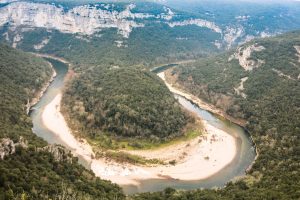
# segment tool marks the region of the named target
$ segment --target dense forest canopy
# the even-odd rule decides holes
[[[77,158],[72,157],[72,155],[62,147],[53,147],[53,149],[59,151],[63,159],[57,160],[52,153],[43,149],[48,149],[46,142],[39,138],[31,131],[32,125],[31,119],[26,113],[26,105],[41,89],[50,79],[52,72],[50,65],[42,59],[1,44],[0,45],[0,92],[1,96],[0,107],[0,148],[1,154],[7,150],[9,155],[5,154],[3,161],[0,157],[0,199],[6,200],[23,199],[57,199],[63,196],[70,198],[81,199],[91,199],[104,198],[111,199],[116,198],[121,199],[124,197],[120,188],[107,181],[103,181],[95,177],[93,173],[77,163]],[[14,154],[13,145],[16,149]]]
[[[181,66],[172,72],[178,75],[177,83],[185,87],[185,89],[207,101],[218,106],[229,114],[238,117],[242,117],[248,121],[246,127],[253,137],[258,153],[258,157],[253,166],[246,177],[239,180],[228,183],[224,189],[214,190],[202,190],[187,192],[180,192],[169,189],[159,193],[135,195],[134,199],[300,199],[299,153],[300,117],[300,85],[299,76],[300,72],[299,53],[296,48],[300,43],[300,31],[290,33],[271,38],[255,40],[240,47],[244,49],[252,45],[263,46],[264,50],[252,53],[248,60],[263,60],[262,64],[251,71],[245,71],[241,66],[238,61],[229,59],[234,52],[206,59],[202,59],[192,64]],[[233,89],[240,84],[240,78],[249,77],[244,83],[244,98]]]
[[[134,137],[147,138],[152,137],[165,138],[183,135],[183,127],[191,120],[189,116],[185,114],[172,94],[158,77],[147,70],[134,67],[128,68],[122,68],[115,66],[107,69],[96,68],[83,74],[72,82],[64,94],[64,106],[70,114],[72,119],[77,120],[82,128],[85,128],[90,137],[95,137],[102,132],[97,133],[97,129],[116,135],[126,137]]]

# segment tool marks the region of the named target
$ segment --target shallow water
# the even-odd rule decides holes
[[[207,111],[201,109],[186,99],[180,96],[175,94],[175,98],[177,98],[180,104],[192,112],[195,112],[200,118],[204,119],[214,126],[228,133],[236,138],[237,148],[237,153],[235,158],[230,164],[213,176],[203,180],[195,181],[166,180],[156,179],[143,180],[139,186],[127,185],[122,186],[125,193],[130,194],[139,192],[160,191],[167,187],[172,187],[178,189],[184,189],[188,190],[192,189],[203,188],[222,187],[229,181],[238,176],[244,175],[245,171],[255,158],[255,151],[251,140],[249,136],[243,128],[225,119],[221,119]],[[65,64],[56,60],[50,59],[46,59],[52,63],[56,71],[57,75],[45,93],[37,104],[32,109],[30,113],[33,123],[33,132],[44,139],[50,144],[60,144],[69,148],[64,142],[51,131],[44,126],[42,122],[42,113],[44,109],[55,97],[58,93],[62,91],[64,84],[64,78],[67,74],[68,66]],[[79,162],[89,169],[89,163],[79,157]]]

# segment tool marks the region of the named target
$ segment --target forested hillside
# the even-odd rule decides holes
[[[179,26],[169,26],[174,21],[181,21],[197,17],[170,8],[170,11],[163,5],[148,2],[143,2],[132,4],[129,2],[121,2],[88,4],[82,1],[80,2],[71,1],[57,2],[56,6],[47,4],[43,0],[43,4],[39,3],[12,3],[8,5],[3,5],[3,12],[22,10],[23,18],[27,18],[29,22],[40,21],[55,18],[57,23],[55,24],[60,24],[61,16],[53,16],[58,14],[57,10],[60,6],[64,6],[61,12],[67,12],[75,8],[76,10],[68,13],[71,18],[77,11],[76,27],[71,27],[70,31],[79,29],[83,32],[66,32],[62,31],[60,26],[56,27],[54,25],[47,27],[51,22],[41,27],[35,24],[24,24],[18,25],[12,21],[20,21],[17,19],[11,20],[16,16],[13,12],[11,17],[1,16],[0,17],[4,19],[0,22],[0,40],[18,48],[28,51],[33,51],[51,54],[73,61],[74,66],[86,68],[86,65],[116,65],[129,66],[135,64],[153,65],[159,63],[165,63],[170,61],[195,58],[195,57],[218,51],[218,47],[213,43],[222,36],[220,33],[213,30],[209,25],[205,25],[205,21],[201,21],[201,25]],[[45,19],[30,19],[30,16],[34,16],[34,12],[27,16],[26,13],[30,13],[30,8],[35,7],[34,11],[41,10],[46,6],[48,8],[44,10]],[[87,18],[83,15],[90,11],[86,8],[87,4],[96,9],[98,18],[92,18],[96,11]],[[84,32],[98,26],[101,26],[92,34]],[[96,24],[99,17],[105,24]],[[90,21],[79,21],[82,14],[83,20],[87,20],[91,17]],[[63,26],[69,22],[62,22]],[[35,27],[29,30],[28,27]],[[118,17],[115,23],[116,17],[116,13]],[[4,23],[6,18],[8,23]],[[85,27],[89,23],[90,27]],[[70,28],[66,27],[63,30]]]
[[[49,64],[42,59],[35,57],[30,54],[19,51],[0,43],[0,92],[1,96],[0,107],[0,191],[0,199],[6,200],[25,199],[59,199],[63,198],[62,196],[75,199],[91,199],[104,198],[111,199],[116,198],[121,199],[124,197],[119,187],[108,182],[95,178],[94,174],[78,164],[76,159],[62,147],[47,146],[46,142],[34,135],[31,130],[32,124],[30,117],[26,113],[26,105],[50,79],[52,72]]]
[[[122,68],[116,66],[107,69],[96,68],[83,74],[72,81],[64,95],[64,107],[67,115],[69,114],[70,121],[74,128],[94,139],[106,133],[111,136],[115,136],[137,138],[146,138],[155,140],[168,139],[185,134],[183,130],[187,123],[193,121],[193,118],[186,114],[179,105],[171,93],[164,84],[158,77],[147,70],[144,70],[138,67]]]
[[[72,61],[75,66],[84,68],[88,65],[96,65],[107,64],[128,66],[134,64],[143,64],[148,66],[186,59],[192,59],[220,52],[256,37],[263,37],[297,29],[300,25],[299,19],[300,7],[298,2],[282,4],[269,4],[248,2],[222,1],[191,1],[187,3],[180,1],[165,2],[167,6],[147,1],[106,1],[102,3],[95,1],[70,1],[28,0],[28,1],[0,4],[0,40],[26,51],[33,51],[52,54]],[[75,22],[70,24],[66,19]],[[22,13],[18,16],[17,12]],[[45,16],[40,19],[41,15]]]
[[[255,38],[275,35],[300,28],[300,3],[295,1],[287,4],[226,1],[199,1],[189,4],[184,1],[164,1],[168,6],[154,3],[137,1],[133,4],[127,2],[99,3],[95,1],[41,0],[29,0],[25,1],[0,1],[0,42],[26,51],[53,55],[70,61],[74,75],[67,84],[62,98],[62,111],[73,133],[84,137],[92,144],[112,150],[128,147],[143,148],[145,143],[152,145],[160,142],[164,142],[187,133],[189,125],[194,124],[194,118],[184,111],[161,80],[148,70],[155,66],[181,61],[197,61],[179,65],[167,73],[166,79],[222,110],[232,117],[247,121],[245,128],[249,131],[256,145],[258,157],[247,176],[231,182],[224,188],[220,189],[189,191],[176,191],[169,188],[162,192],[154,193],[137,194],[127,198],[139,199],[177,199],[300,199],[300,137],[300,32],[297,31],[275,37],[260,39]],[[95,177],[93,173],[77,163],[77,159],[61,146],[51,146],[31,132],[32,122],[26,111],[30,101],[50,79],[52,72],[50,65],[42,59],[1,44],[0,45],[0,199],[61,199],[65,198],[74,199],[126,199],[120,187]],[[111,152],[108,156],[136,161],[136,157]],[[97,149],[96,157],[105,151]],[[217,56],[226,49],[230,51]],[[239,44],[239,48],[231,49]]]
[[[300,199],[299,153],[300,117],[300,64],[299,60],[300,32],[298,31],[272,38],[256,40],[240,47],[235,51],[219,56],[199,60],[194,63],[177,68],[168,76],[178,76],[177,83],[190,92],[209,102],[214,104],[232,116],[244,118],[248,121],[246,126],[253,138],[257,148],[258,158],[246,177],[229,183],[224,189],[216,190],[203,190],[188,192],[176,192],[170,189],[161,193],[137,195],[134,199],[260,199]],[[243,87],[240,87],[242,77]]]

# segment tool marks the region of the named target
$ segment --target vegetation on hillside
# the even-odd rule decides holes
[[[33,97],[50,78],[52,71],[48,63],[41,59],[14,49],[5,45],[0,44],[0,92],[1,96],[0,107],[0,144],[4,138],[11,139],[14,143],[18,143],[21,136],[28,144],[16,147],[16,152],[10,155],[5,156],[2,161],[0,157],[0,199],[6,200],[25,199],[60,199],[64,198],[83,199],[95,199],[99,198],[108,199],[123,199],[124,195],[119,187],[108,182],[95,177],[93,173],[77,163],[77,158],[73,158],[68,151],[62,154],[64,159],[58,160],[50,153],[42,148],[46,146],[46,142],[34,135],[31,130],[32,125],[30,117],[26,113],[26,108],[27,101]],[[1,150],[12,147],[11,146],[1,146]]]
[[[296,78],[300,73],[300,64],[296,55],[295,45],[300,45],[300,32],[298,31],[272,38],[262,39],[254,41],[245,45],[250,45],[256,43],[265,47],[266,49],[260,52],[253,53],[252,58],[261,59],[265,61],[262,66],[250,72],[244,72],[236,61],[228,61],[228,57],[231,53],[199,61],[189,66],[180,67],[175,73],[179,74],[178,83],[184,85],[187,90],[211,103],[218,105],[229,114],[245,118],[248,122],[246,127],[252,135],[259,154],[258,158],[246,177],[239,180],[228,183],[226,188],[216,190],[201,190],[186,192],[179,192],[171,189],[167,189],[163,192],[155,193],[152,194],[148,193],[134,196],[134,199],[247,199],[300,199],[300,176],[299,165],[300,161],[299,154],[300,141],[299,137],[300,133],[300,81]],[[239,84],[239,79],[246,76],[250,78],[244,84],[244,92],[248,98],[243,98],[235,93],[233,87]],[[229,97],[235,103],[228,107],[222,106],[218,98],[222,98],[223,94]],[[279,70],[291,77],[280,76],[273,69]]]
[[[182,135],[184,126],[192,119],[183,112],[167,89],[159,79],[149,72],[131,66],[141,65],[147,67],[176,60],[191,59],[218,51],[214,41],[222,39],[221,35],[204,28],[194,26],[170,27],[165,24],[147,21],[144,28],[134,29],[129,38],[125,39],[119,35],[115,29],[102,30],[94,37],[61,33],[54,30],[49,31],[41,28],[24,32],[22,28],[11,29],[7,24],[0,28],[1,41],[6,41],[5,33],[8,33],[8,43],[12,44],[17,35],[22,32],[22,39],[17,47],[27,51],[37,51],[32,46],[41,43],[45,37],[51,38],[48,44],[38,52],[51,54],[71,60],[78,75],[69,85],[63,99],[63,109],[72,128],[107,147],[114,148],[110,137],[132,137],[131,146],[137,147],[141,145],[136,138],[144,137],[156,142]],[[257,43],[265,47],[264,51],[252,53],[251,59],[259,59],[265,61],[262,66],[250,72],[244,71],[237,60],[227,61],[233,51],[217,56],[201,59],[193,64],[186,64],[172,72],[178,76],[178,82],[190,92],[215,105],[234,117],[246,119],[248,123],[246,127],[256,143],[259,156],[246,178],[228,183],[227,187],[218,190],[176,191],[169,188],[162,192],[138,194],[131,198],[138,199],[296,199],[300,199],[299,145],[300,123],[300,97],[299,64],[294,45],[300,46],[300,32],[295,32],[277,37],[255,40],[245,46]],[[119,187],[94,177],[93,173],[76,164],[76,158],[67,161],[56,161],[51,153],[36,150],[47,144],[31,132],[31,120],[25,113],[25,105],[49,78],[51,71],[48,65],[42,60],[0,44],[0,139],[10,137],[16,144],[22,135],[29,143],[27,148],[17,147],[16,153],[0,160],[0,199],[49,199],[55,199],[62,195],[66,195],[76,199],[120,199],[124,197]],[[250,6],[210,4],[204,3],[209,7],[192,6],[193,15],[184,15],[188,17],[198,17],[214,21],[225,29],[227,25],[233,28],[244,28],[244,34],[236,42],[244,41],[245,37],[265,33],[273,33],[299,28],[299,8],[291,9],[276,5],[272,8],[268,5],[258,8],[257,4]],[[245,99],[235,91],[244,76],[249,78],[244,84]],[[123,160],[126,155],[110,153],[110,156]],[[124,46],[118,47],[116,41],[123,41]],[[141,158],[129,157],[135,162]],[[117,9],[123,8],[121,4]]]

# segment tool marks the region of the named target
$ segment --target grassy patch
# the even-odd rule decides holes
[[[147,159],[143,157],[123,152],[117,151],[107,151],[105,152],[98,152],[96,155],[97,158],[102,157],[116,161],[119,163],[129,163],[137,165],[161,164],[166,164],[162,161],[157,159]]]
[[[96,151],[100,149],[115,150],[121,150],[119,149],[128,150],[145,150],[162,148],[180,143],[181,142],[192,140],[203,133],[203,126],[200,120],[196,120],[195,122],[187,125],[183,131],[186,134],[173,138],[166,139],[162,139],[155,137],[149,137],[148,139],[142,138],[123,138],[115,136],[108,134],[98,134],[93,138],[87,138],[88,142],[93,146]]]

